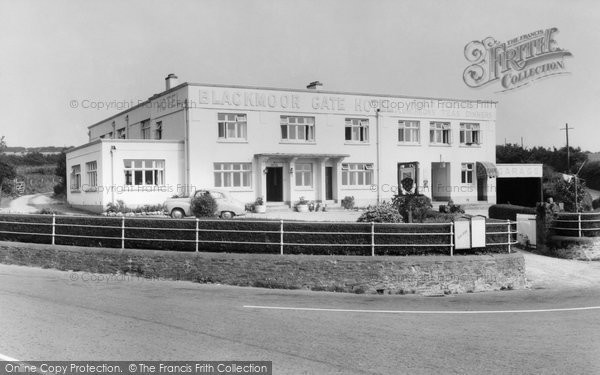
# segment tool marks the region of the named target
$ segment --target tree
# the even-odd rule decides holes
[[[3,190],[5,187],[5,183],[7,180],[12,179],[16,177],[16,173],[14,167],[11,165],[4,162],[0,160],[0,204],[1,202]]]
[[[64,149],[59,156],[57,162],[57,166],[55,170],[55,175],[59,177],[59,183],[54,186],[54,192],[56,196],[63,195],[66,191],[67,172],[66,167],[66,154]]]

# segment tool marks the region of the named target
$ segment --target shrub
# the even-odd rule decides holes
[[[257,197],[254,203],[256,205],[260,206],[264,204],[264,202],[263,197]]]
[[[489,207],[488,214],[489,218],[504,220],[516,220],[516,214],[536,214],[536,208],[532,207],[528,207],[515,205],[505,204],[497,204]]]
[[[398,211],[393,205],[389,203],[384,202],[380,204],[373,206],[369,206],[366,211],[362,213],[356,222],[368,222],[391,223],[399,223],[403,222],[403,218]]]
[[[396,208],[404,219],[405,222],[410,222],[410,218],[412,215],[412,222],[423,222],[426,215],[432,208],[431,199],[424,195],[409,194],[405,195],[394,195],[392,203]]]
[[[214,216],[217,209],[217,204],[215,200],[208,191],[196,197],[191,201],[191,212],[197,217],[210,217]]]
[[[44,208],[40,210],[36,213],[43,215],[53,215],[51,214],[61,215],[64,213],[60,211],[50,208]]]
[[[353,196],[347,196],[343,198],[341,202],[342,207],[346,209],[353,209],[355,204]]]
[[[600,208],[600,197],[592,201],[592,208],[595,210]]]
[[[464,214],[465,210],[459,205],[455,205],[453,201],[449,201],[447,205],[440,205],[439,208],[439,212],[444,213],[449,213],[453,214],[455,213],[460,214]]]
[[[554,192],[554,199],[555,201],[564,203],[564,209],[568,212],[573,212],[588,211],[592,209],[592,200],[590,194],[587,192],[585,182],[579,179],[577,182],[575,178],[573,178],[568,182],[563,179],[559,179],[553,182],[551,188]],[[577,202],[575,201],[577,196]]]

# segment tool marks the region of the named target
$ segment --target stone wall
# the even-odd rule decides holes
[[[359,293],[388,293],[393,294],[416,293],[460,293],[507,289],[521,289],[526,287],[524,258],[520,253],[464,256],[423,256],[387,257],[289,255],[174,252],[147,250],[124,250],[101,248],[91,248],[0,242],[0,263],[14,264],[64,270],[111,274],[129,274],[152,278],[163,278],[198,282],[286,289],[304,289]]]

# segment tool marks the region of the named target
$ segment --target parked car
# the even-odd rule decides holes
[[[195,197],[209,192],[210,194],[215,200],[217,204],[217,211],[214,213],[224,219],[228,219],[245,214],[245,204],[235,199],[226,191],[214,189],[200,189],[195,191],[192,197],[187,196],[170,198],[165,201],[165,211],[173,218],[182,218],[186,216],[193,216],[191,209],[191,202]]]

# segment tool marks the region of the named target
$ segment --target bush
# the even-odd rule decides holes
[[[405,222],[409,222],[412,212],[412,222],[423,222],[427,213],[432,210],[432,206],[430,198],[424,195],[406,194],[408,195],[394,195],[392,203],[393,205],[403,217]]]
[[[210,217],[214,216],[217,210],[217,204],[215,200],[208,191],[198,196],[194,197],[191,203],[191,212],[197,217]]]
[[[459,205],[455,205],[453,201],[449,201],[447,205],[440,205],[439,208],[439,212],[443,213],[458,214],[464,214],[465,210]]]
[[[356,222],[368,222],[391,223],[399,223],[403,222],[403,218],[398,211],[393,205],[389,203],[384,202],[380,204],[375,206],[369,206],[366,211],[362,213]]]
[[[563,179],[559,179],[552,182],[550,189],[554,194],[553,198],[557,202],[562,202],[564,205],[564,210],[568,212],[573,212],[588,211],[592,209],[592,199],[590,195],[587,191],[585,182],[579,179],[576,183],[576,178],[573,178],[568,182]],[[577,193],[576,195],[575,189],[577,189]],[[577,203],[575,200],[577,195]]]
[[[592,201],[592,208],[595,210],[600,208],[600,198],[596,198],[596,199]]]
[[[489,207],[488,214],[489,218],[495,219],[506,220],[516,220],[516,214],[536,214],[536,208],[506,204],[497,204]]]
[[[353,209],[355,204],[353,196],[345,196],[341,202],[342,207],[346,209]]]

